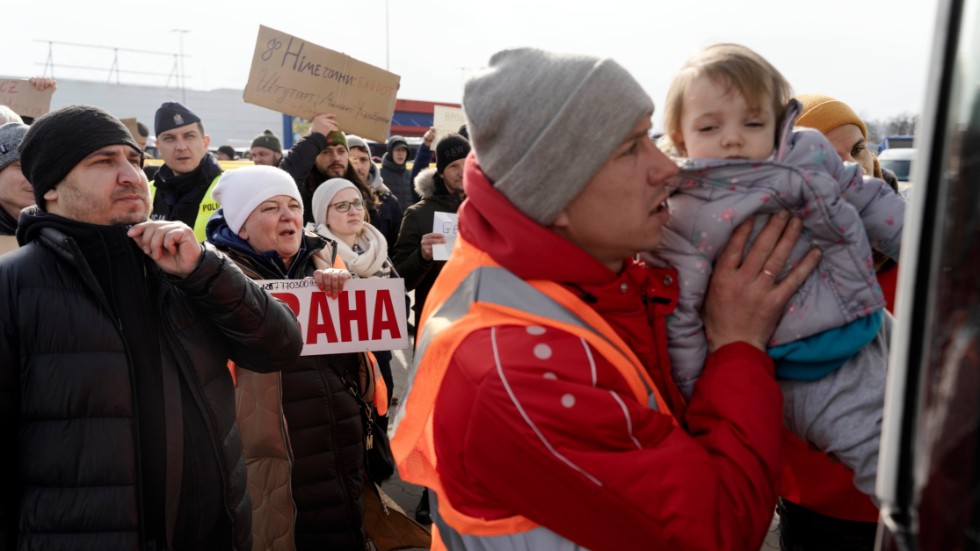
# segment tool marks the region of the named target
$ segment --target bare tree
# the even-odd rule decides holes
[[[884,136],[905,135],[914,135],[918,119],[918,115],[906,112],[884,119],[865,119],[869,134],[868,141],[874,143],[879,143]]]

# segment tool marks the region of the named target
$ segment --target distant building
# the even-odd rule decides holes
[[[440,102],[430,102],[426,101],[397,99],[391,127],[390,135],[400,135],[408,137],[421,137],[433,124],[434,107],[437,105],[460,108],[460,104]]]

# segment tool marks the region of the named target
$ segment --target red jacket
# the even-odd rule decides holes
[[[744,343],[728,345],[710,356],[694,397],[678,420],[636,401],[619,372],[575,337],[560,331],[540,333],[520,327],[507,326],[477,331],[467,336],[454,355],[435,402],[434,442],[440,481],[455,509],[470,516],[487,519],[522,516],[590,549],[658,548],[663,549],[758,549],[771,520],[780,470],[781,396],[768,355]],[[466,165],[467,201],[460,210],[460,235],[520,278],[562,282],[596,310],[644,362],[660,392],[680,413],[682,404],[669,378],[663,319],[677,300],[672,271],[654,270],[632,261],[620,275],[612,272],[582,250],[523,216],[489,184],[471,156]]]

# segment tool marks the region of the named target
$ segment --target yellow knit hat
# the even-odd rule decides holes
[[[846,124],[853,124],[859,127],[863,136],[866,140],[868,135],[866,125],[848,105],[832,97],[818,94],[802,94],[795,98],[802,103],[802,111],[796,122],[796,126],[812,128],[817,130],[824,134]]]

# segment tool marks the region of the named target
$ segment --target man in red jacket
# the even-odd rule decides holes
[[[664,320],[676,305],[678,284],[675,271],[646,267],[634,255],[658,244],[668,215],[666,182],[677,168],[649,139],[653,103],[632,76],[612,60],[520,49],[498,52],[486,70],[466,83],[464,105],[474,152],[466,160],[464,184],[468,199],[459,210],[460,238],[428,298],[420,323],[413,383],[399,413],[393,449],[403,479],[430,487],[435,549],[557,549],[576,545],[592,549],[758,549],[772,517],[780,468],[781,397],[765,347],[788,298],[814,267],[820,254],[815,250],[782,281],[775,281],[801,228],[784,213],[772,217],[742,262],[749,226],[739,228],[717,264],[704,311],[711,353],[691,402],[685,405],[670,379]],[[588,143],[588,155],[568,155]]]

